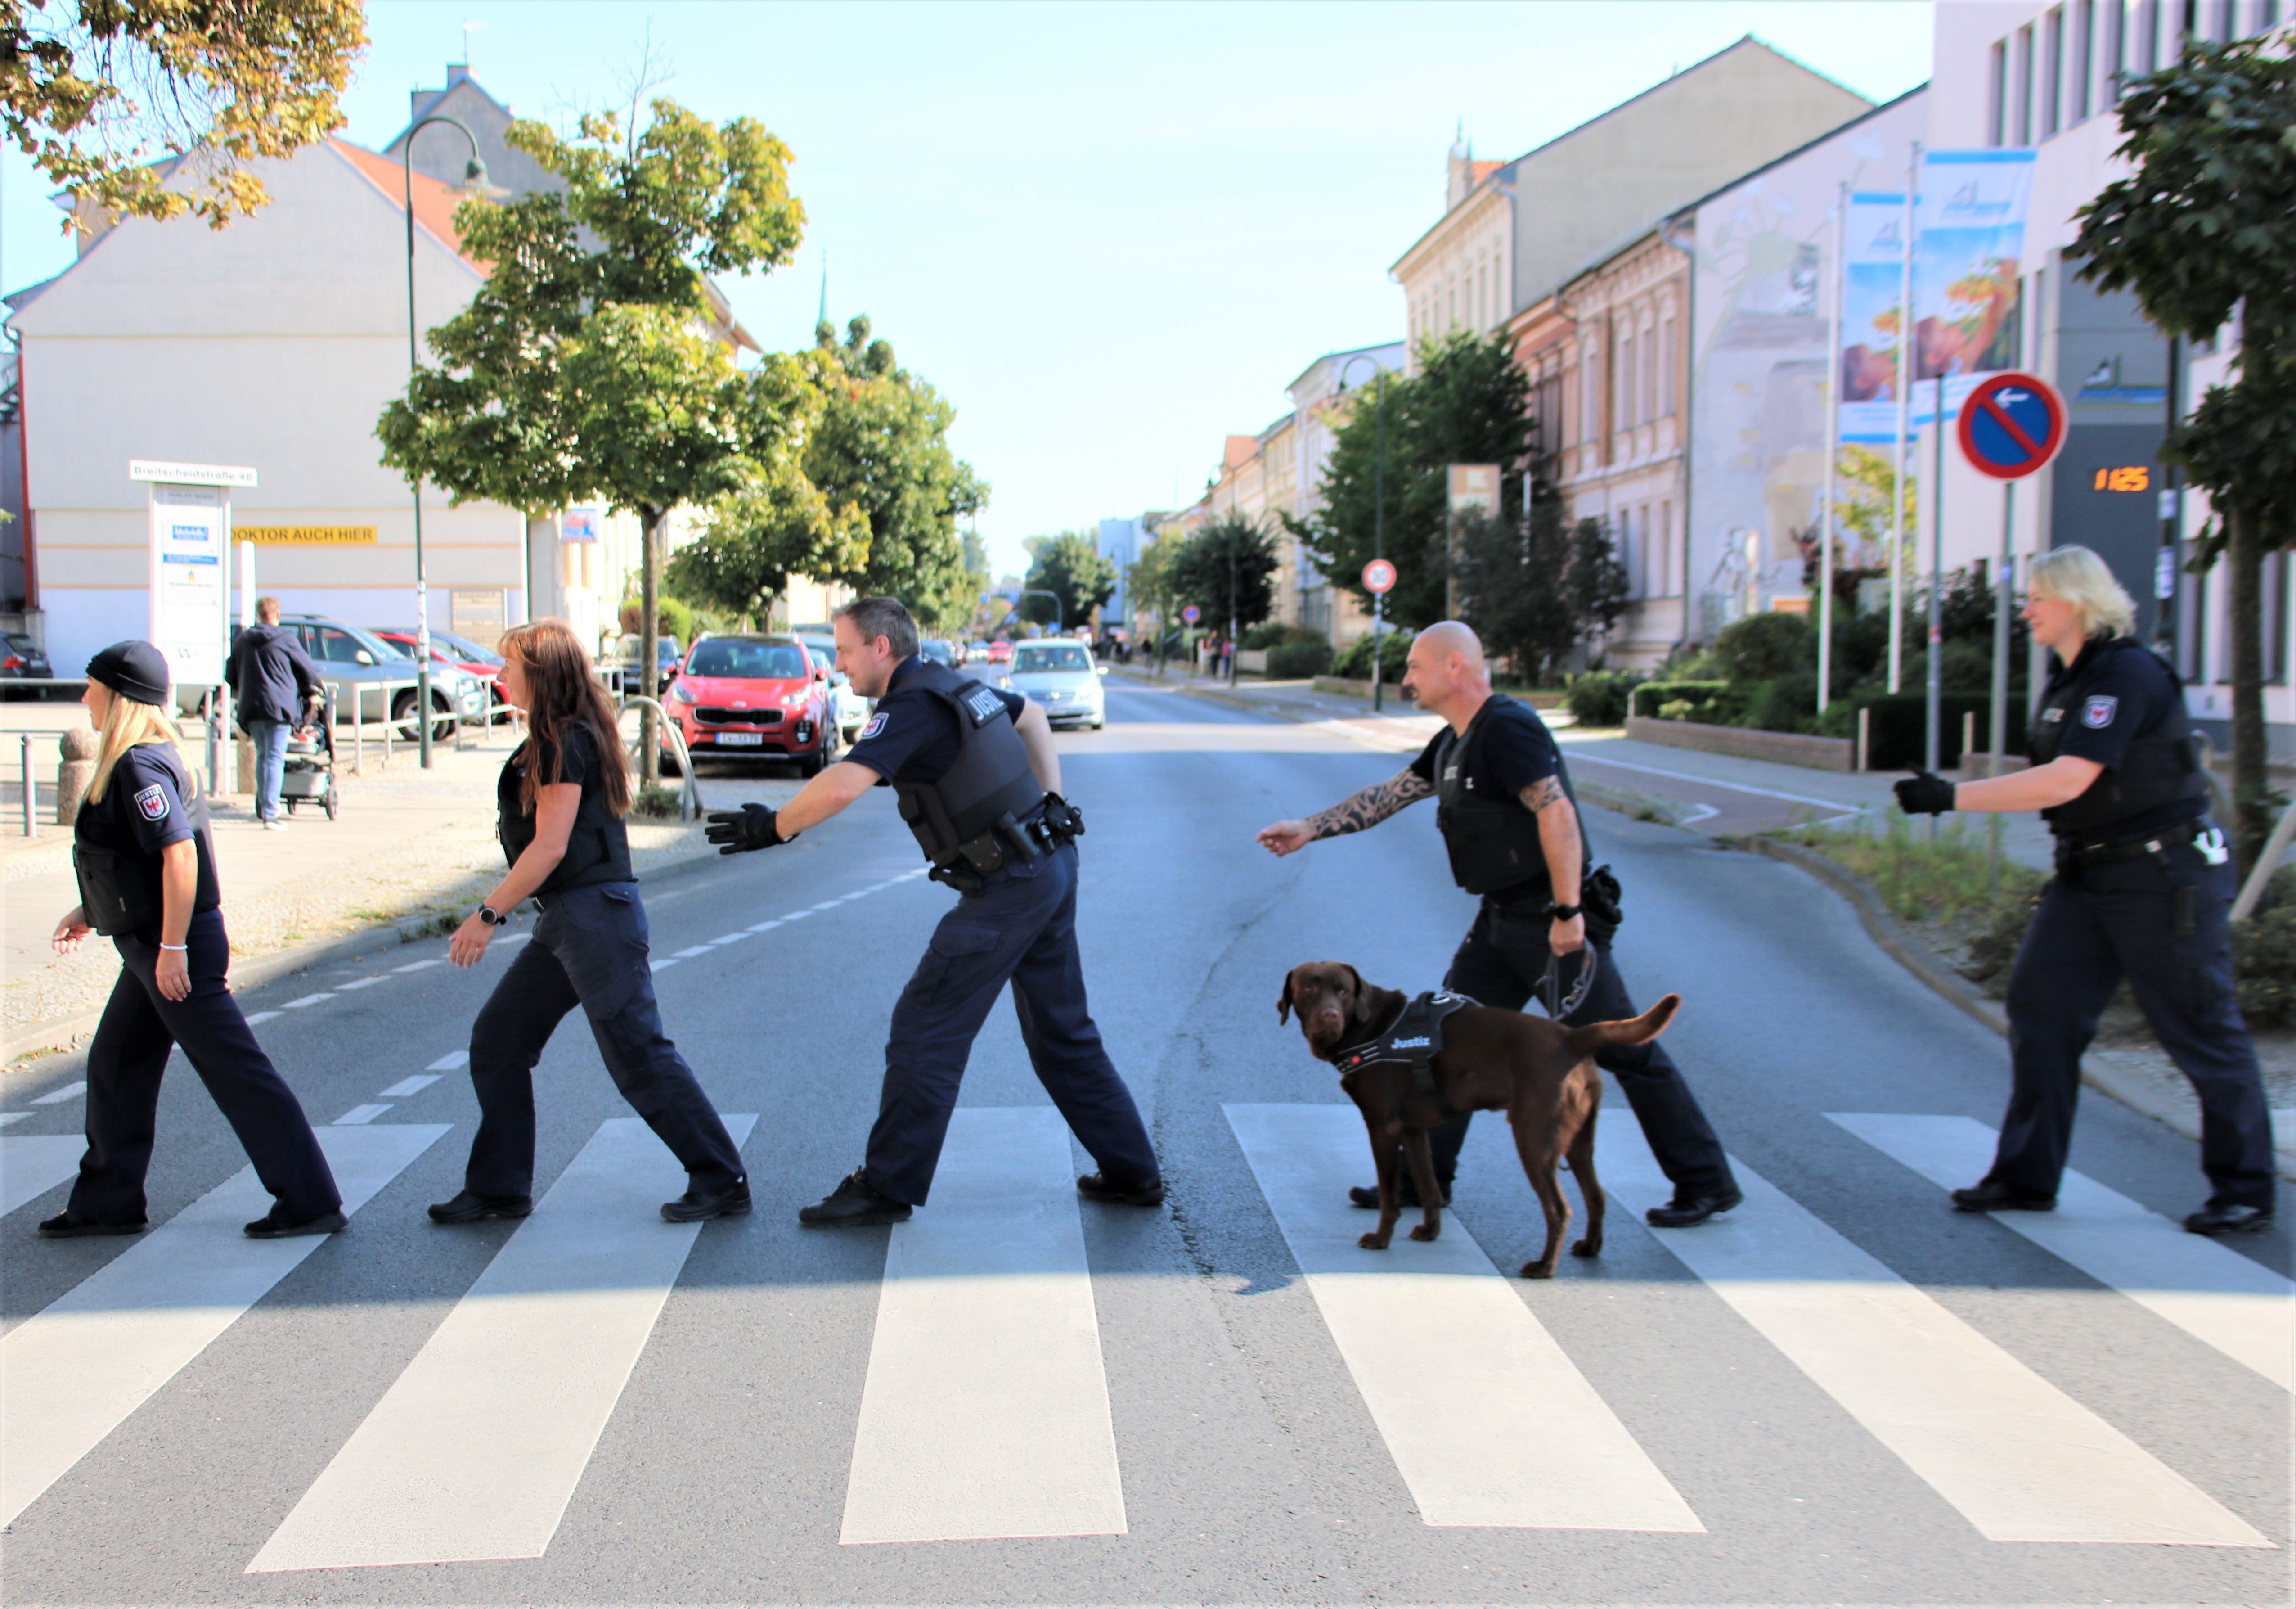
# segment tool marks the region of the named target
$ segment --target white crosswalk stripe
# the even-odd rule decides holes
[[[2060,1185],[2056,1211],[1995,1213],[1997,1221],[2281,1387],[2296,1391],[2296,1284],[2231,1249],[2199,1236],[2072,1170]],[[1946,1188],[1973,1184],[1991,1164],[1997,1136],[1994,1129],[1966,1117],[1836,1113],[1831,1120],[1924,1178]]]
[[[1692,1230],[1660,1233],[1659,1242],[1990,1540],[2272,1547],[2270,1541],[2122,1433],[1733,1158],[1745,1202],[1736,1211]],[[1638,1212],[1668,1200],[1672,1191],[1632,1123],[1611,1121],[1598,1135],[1598,1174],[1619,1204]]]
[[[1065,1124],[1052,1107],[959,1108],[954,1115],[928,1207],[891,1230],[839,1539],[848,1545],[1044,1536],[1124,1534],[1128,1529],[1100,1342]]]
[[[546,1548],[701,1227],[662,1222],[657,1206],[684,1188],[683,1173],[643,1119],[609,1119],[545,1195],[248,1566],[248,1573],[371,1565],[540,1557]],[[755,1115],[725,1116],[737,1145],[749,1136]]]
[[[1447,1217],[1436,1243],[1413,1243],[1399,1230],[1387,1252],[1364,1251],[1356,1244],[1368,1220],[1347,1203],[1347,1186],[1363,1177],[1369,1155],[1363,1121],[1351,1104],[1232,1105],[1224,1109],[1336,1345],[1426,1524],[1702,1532],[1697,1516],[1456,1219]]]
[[[152,1232],[0,1342],[0,1525],[8,1524],[303,1260],[328,1242],[320,1236],[256,1241],[243,1236],[241,1225],[266,1212],[272,1199],[248,1167]],[[354,1213],[448,1129],[449,1125],[396,1125],[316,1130],[348,1213]]]
[[[0,1214],[9,1213],[74,1177],[87,1146],[84,1137],[78,1135],[60,1136],[0,1136]]]

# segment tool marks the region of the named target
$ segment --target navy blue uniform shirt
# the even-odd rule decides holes
[[[2126,651],[2100,637],[2087,644],[2070,667],[2060,663],[2046,684],[2040,714],[2045,743],[2054,736],[2055,756],[2070,755],[2093,761],[2110,772],[2121,768],[2130,743],[2141,735],[2152,735],[2182,695],[2172,672],[2151,650]],[[2111,826],[2115,834],[2139,834],[2191,820],[2208,813],[2209,800],[2204,793],[2141,812]],[[2053,702],[2079,672],[2086,680],[2081,695],[2067,708]],[[2091,660],[2103,655],[2106,662],[2092,670]]]
[[[131,861],[138,861],[157,904],[160,852],[174,843],[194,841],[198,858],[193,912],[217,908],[221,899],[209,833],[195,830],[183,798],[193,781],[173,750],[165,744],[141,744],[128,750],[117,762],[101,802],[83,802],[75,823],[76,837],[93,847],[112,850]]]
[[[887,691],[844,759],[874,770],[885,780],[929,784],[938,781],[955,762],[960,751],[959,717],[931,693],[903,685],[922,665],[919,656],[911,655],[894,669]],[[993,688],[1016,724],[1028,704],[1024,695]]]

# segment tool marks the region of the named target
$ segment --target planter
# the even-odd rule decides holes
[[[1627,721],[1626,735],[1631,739],[1746,759],[1844,773],[1855,769],[1855,744],[1852,741],[1661,719],[1635,715]]]
[[[1267,671],[1268,650],[1238,650],[1235,656],[1237,670],[1241,673],[1264,676]]]

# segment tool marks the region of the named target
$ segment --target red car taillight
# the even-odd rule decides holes
[[[4,659],[0,659],[0,669],[22,669],[26,663],[20,656],[10,655]]]

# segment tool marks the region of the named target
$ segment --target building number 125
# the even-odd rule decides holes
[[[2141,492],[2148,489],[2150,485],[2150,466],[2136,465],[2120,467],[2101,468],[2096,471],[2093,490],[2114,492]]]

